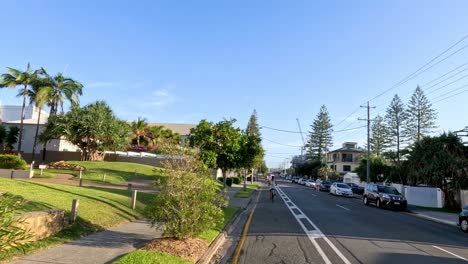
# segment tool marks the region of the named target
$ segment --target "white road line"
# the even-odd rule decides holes
[[[335,205],[345,210],[350,211],[351,211],[351,210],[342,206],[338,204]]]
[[[315,197],[318,195],[314,194],[310,194]]]
[[[438,249],[447,253],[456,257],[465,261],[468,261],[467,259],[451,252],[442,248],[433,245],[434,248]]]
[[[331,264],[329,259],[323,251],[320,246],[315,239],[319,238],[323,238],[326,242],[332,249],[341,259],[345,264],[352,264],[342,253],[323,233],[292,201],[290,197],[289,197],[282,191],[280,187],[277,187],[278,191],[283,195],[288,198],[292,206],[290,206],[283,200],[290,211],[302,228],[307,235],[309,239],[315,247],[325,262],[327,264]],[[299,218],[292,209],[293,207],[298,210],[301,214],[301,218],[305,219],[316,229],[312,231],[307,229]]]

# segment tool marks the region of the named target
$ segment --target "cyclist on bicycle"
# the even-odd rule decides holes
[[[274,177],[274,175],[272,175],[271,178],[269,186],[270,186],[270,199],[273,200],[273,199],[276,194],[276,183]]]

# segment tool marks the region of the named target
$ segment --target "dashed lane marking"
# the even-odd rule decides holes
[[[283,200],[290,211],[302,228],[322,258],[326,264],[330,264],[332,263],[315,239],[322,238],[338,256],[346,264],[352,264],[343,254],[321,231],[292,201],[281,189],[280,187],[276,187],[283,198],[283,195],[291,201],[287,202]],[[304,225],[303,221],[307,221],[315,230],[310,230]],[[298,215],[293,211],[298,210],[302,214]],[[304,219],[306,220],[301,220],[301,218]],[[289,202],[292,206],[288,204]]]
[[[351,211],[351,210],[338,204],[335,205],[345,210],[350,211]]]

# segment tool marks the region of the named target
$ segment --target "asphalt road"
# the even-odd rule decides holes
[[[310,188],[283,182],[279,182],[279,194],[273,203],[269,200],[267,188],[262,190],[250,225],[248,234],[239,258],[239,263],[377,263],[422,263],[426,264],[439,263],[468,263],[468,234],[464,234],[455,227],[438,223],[417,217],[408,213],[395,210],[381,209],[371,206],[366,206],[358,199],[332,196],[324,192],[316,192]]]

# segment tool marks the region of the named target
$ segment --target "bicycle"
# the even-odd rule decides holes
[[[276,196],[276,189],[275,188],[271,188],[270,191],[270,199],[273,203],[274,201],[274,196]]]

